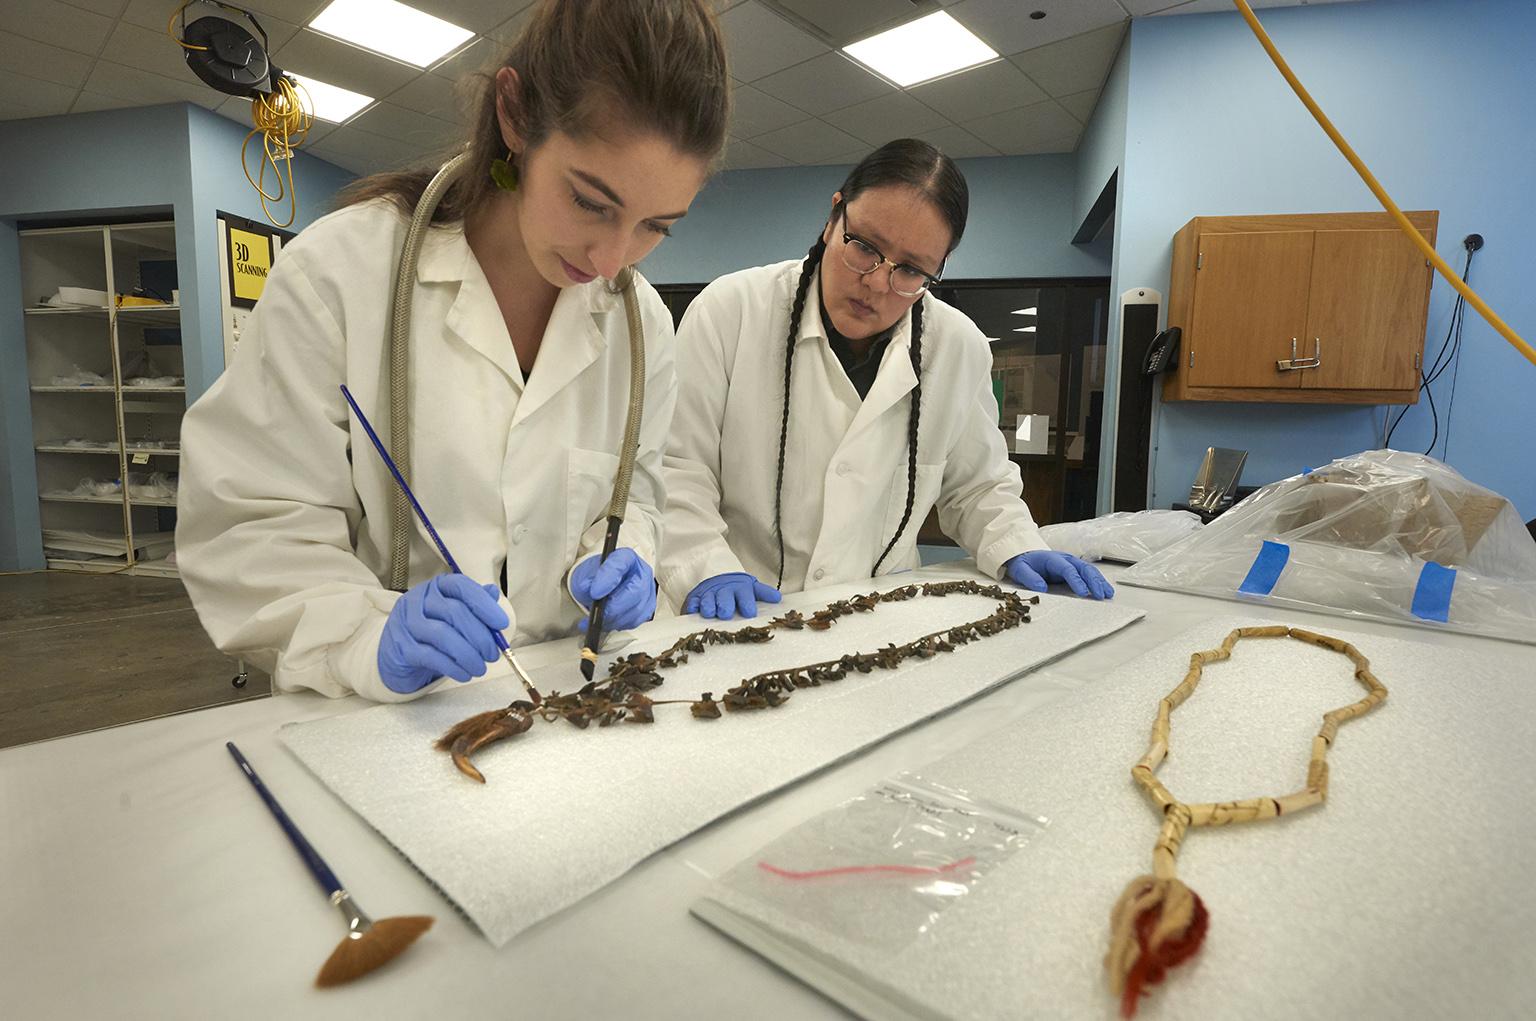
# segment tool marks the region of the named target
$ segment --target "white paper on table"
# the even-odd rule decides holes
[[[625,723],[582,731],[568,725],[537,722],[529,732],[481,751],[474,759],[489,781],[484,787],[462,776],[432,744],[452,723],[523,697],[520,684],[501,678],[417,700],[282,728],[281,739],[316,776],[386,838],[500,947],[524,929],[608,884],[641,860],[732,810],[1141,618],[1142,611],[1068,597],[1046,596],[1033,609],[1033,622],[943,654],[796,693],[780,708],[697,722],[684,706],[658,706],[654,725]],[[882,604],[876,611],[843,617],[829,631],[784,631],[764,645],[716,647],[671,672],[652,698],[696,698],[706,689],[718,696],[741,679],[764,670],[828,660],[850,651],[870,651],[987,615],[998,605],[984,596],[951,596]],[[789,596],[776,610],[814,610],[834,599],[903,585],[900,575]],[[639,629],[629,650],[661,651],[677,637],[708,624],[695,616],[655,622]],[[580,687],[573,659],[532,673],[542,691]]]

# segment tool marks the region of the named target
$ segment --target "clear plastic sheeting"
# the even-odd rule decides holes
[[[1188,536],[1202,527],[1200,516],[1188,511],[1162,510],[1145,510],[1134,512],[1115,512],[1085,521],[1063,523],[1044,526],[1040,530],[1043,539],[1053,549],[1072,554],[1088,561],[1111,560],[1134,564]]]
[[[1256,601],[1300,609],[1455,630],[1536,644],[1536,544],[1513,506],[1502,496],[1468,481],[1449,466],[1423,455],[1378,449],[1343,458],[1317,470],[1266,486],[1202,529],[1124,572],[1117,580],[1138,586]]]
[[[980,878],[1026,845],[1046,827],[1046,820],[976,799],[966,792],[904,773],[789,831],[720,877],[719,884],[767,907],[795,926],[808,926],[864,946],[893,951],[930,932],[945,909],[970,894]]]

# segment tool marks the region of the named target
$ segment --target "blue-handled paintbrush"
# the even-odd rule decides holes
[[[323,987],[348,982],[381,966],[400,954],[434,923],[430,916],[404,916],[372,920],[358,908],[333,872],[284,811],[233,742],[226,742],[226,747],[303,859],[318,883],[348,923],[348,934],[335,949],[318,974],[316,984]]]
[[[457,575],[463,573],[426,514],[379,437],[344,383],[340,390],[386,466],[403,492],[418,518],[427,531],[450,570]],[[519,677],[531,702],[536,706],[542,703],[542,699],[527,673],[512,653],[506,638],[500,631],[492,629],[492,637],[503,656]]]

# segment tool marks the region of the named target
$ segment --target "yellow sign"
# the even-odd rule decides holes
[[[230,249],[231,276],[234,297],[255,301],[260,298],[271,264],[271,241],[268,236],[239,229],[232,226],[228,229]]]

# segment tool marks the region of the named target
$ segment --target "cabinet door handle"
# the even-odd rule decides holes
[[[1316,368],[1321,366],[1321,346],[1320,337],[1314,337],[1314,353],[1311,359],[1307,359],[1296,363],[1296,368]]]
[[[1304,369],[1321,367],[1321,346],[1319,337],[1314,337],[1314,355],[1310,358],[1297,358],[1298,339],[1293,337],[1291,348],[1291,359],[1277,360],[1277,371],[1295,371]]]

